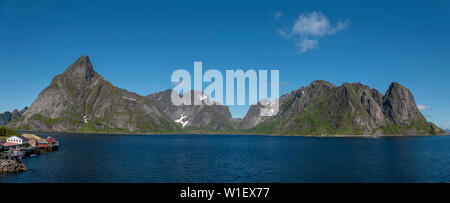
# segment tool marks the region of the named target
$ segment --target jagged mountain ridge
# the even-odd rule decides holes
[[[408,89],[395,82],[390,85],[385,95],[381,94],[378,90],[370,88],[360,83],[345,83],[338,87],[328,82],[319,80],[313,82],[308,86],[284,95],[279,98],[280,108],[278,114],[272,117],[263,117],[259,116],[260,109],[264,107],[259,103],[250,107],[249,111],[240,125],[240,129],[250,132],[276,134],[321,135],[365,135],[382,134],[386,135],[401,134],[405,135],[434,134],[440,134],[445,132],[432,123],[428,122],[418,109],[411,93]]]
[[[5,126],[11,122],[12,121],[19,118],[21,116],[27,111],[28,107],[25,107],[20,111],[16,109],[11,112],[7,111],[3,113],[0,114],[0,126]]]

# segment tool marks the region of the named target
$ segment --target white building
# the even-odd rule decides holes
[[[7,142],[12,143],[18,144],[23,145],[21,144],[26,144],[28,143],[28,139],[22,136],[18,135],[19,136],[14,136],[7,138]]]

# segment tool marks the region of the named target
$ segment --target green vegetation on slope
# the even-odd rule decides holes
[[[0,127],[0,140],[5,141],[6,141],[7,138],[12,136],[15,135],[19,135],[19,133],[10,129],[9,129],[5,127]]]
[[[425,120],[418,119],[420,120],[412,121],[411,120],[411,124],[408,126],[400,126],[394,123],[391,123],[383,129],[383,134],[388,135],[395,135],[408,134],[408,132],[415,132],[415,134],[436,134],[432,126],[433,125]],[[441,134],[445,134],[442,130]]]

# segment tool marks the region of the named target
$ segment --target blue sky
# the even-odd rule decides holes
[[[8,111],[30,105],[56,74],[63,72],[67,66],[83,54],[89,55],[96,71],[117,86],[144,95],[172,87],[170,80],[172,72],[177,69],[193,70],[193,61],[203,61],[203,69],[280,69],[280,94],[308,85],[313,80],[322,79],[338,85],[344,82],[361,82],[384,93],[392,81],[401,83],[412,91],[418,104],[428,107],[421,111],[428,119],[445,128],[450,128],[450,85],[448,81],[450,70],[450,1],[294,1],[93,1],[41,1],[0,0],[0,64],[2,79],[0,105],[0,111]],[[249,106],[231,107],[233,117],[242,117]]]

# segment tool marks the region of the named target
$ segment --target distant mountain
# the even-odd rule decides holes
[[[325,81],[315,81],[310,85],[279,97],[280,111],[273,117],[261,117],[259,113],[263,107],[261,103],[251,106],[244,119],[232,119],[231,114],[227,106],[218,104],[210,105],[186,105],[176,106],[171,103],[171,89],[144,96],[116,87],[106,80],[94,70],[89,57],[82,56],[62,73],[54,77],[49,86],[44,89],[28,109],[1,114],[1,122],[16,130],[67,132],[124,132],[157,133],[201,132],[216,133],[249,133],[297,135],[394,135],[431,134],[443,133],[442,129],[427,121],[417,108],[413,96],[409,90],[397,83],[392,83],[385,95],[377,91],[359,83],[350,84],[346,83],[338,87]],[[208,96],[196,91],[191,91],[183,96],[192,96],[191,101],[209,102]]]
[[[16,109],[11,113],[12,112],[7,111],[3,113],[0,114],[0,126],[5,126],[11,122],[11,121],[16,119],[23,115],[26,110],[27,112],[28,107],[25,107],[24,109],[20,111]]]
[[[262,106],[260,103],[251,106],[247,114],[241,123],[240,128],[248,132],[276,134],[299,135],[403,135],[428,134],[438,134],[443,133],[442,129],[427,121],[416,106],[413,96],[409,90],[401,85],[395,82],[391,84],[385,95],[383,95],[378,91],[367,86],[357,83],[352,84],[346,83],[338,87],[328,82],[319,80],[311,83],[311,85],[302,88],[280,97],[280,109],[278,115],[271,117],[263,117],[259,116]]]
[[[167,90],[149,95],[146,98],[159,109],[169,117],[171,121],[180,124],[183,128],[193,130],[233,130],[232,121],[232,116],[227,106],[221,105],[182,105],[180,106],[172,105],[171,100],[172,89],[168,89]],[[208,102],[210,97],[198,91],[193,90],[186,95],[191,98],[191,103],[194,104],[195,100]]]
[[[443,129],[448,133],[450,133],[450,129]]]

